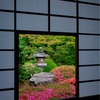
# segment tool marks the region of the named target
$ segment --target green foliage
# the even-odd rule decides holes
[[[27,80],[27,75],[24,68],[21,66],[19,68],[19,82],[25,82],[26,78]]]
[[[62,36],[63,37],[59,39],[60,41],[60,43],[55,45],[54,49],[55,51],[52,56],[52,57],[57,64],[58,66],[63,65],[75,65],[75,38],[73,37],[68,37],[64,36],[66,37]]]
[[[34,64],[28,62],[27,61],[24,65],[19,67],[19,82],[25,82],[25,80],[29,79],[32,75],[37,73],[41,72],[41,69],[40,68],[35,66]]]
[[[33,54],[37,53],[38,52],[38,48],[41,47],[43,48],[45,54],[46,53],[48,54],[50,59],[51,59],[58,65],[75,65],[75,37],[71,36],[58,36],[54,35],[56,36],[52,35],[38,35],[34,34],[28,35],[30,34],[23,34],[25,35],[20,34],[19,37],[19,61],[20,65],[22,65],[26,62],[31,60],[35,60],[35,57],[34,59]]]
[[[53,69],[57,67],[57,65],[53,62],[54,61],[50,59],[46,59],[47,66],[44,67],[43,72],[49,72]]]
[[[35,58],[33,56],[34,53],[36,53],[37,49],[36,47],[32,46],[30,39],[30,35],[19,35],[19,64],[22,65],[26,62],[31,60],[35,60]]]

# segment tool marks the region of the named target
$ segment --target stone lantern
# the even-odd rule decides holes
[[[42,47],[39,47],[38,53],[33,55],[36,59],[36,66],[43,68],[48,64],[45,63],[45,59],[48,55],[44,53],[43,54],[43,50]]]
[[[29,85],[33,86],[37,86],[42,84],[43,85],[47,85],[45,84],[52,83],[50,84],[54,83],[54,75],[52,73],[48,72],[43,72],[35,74],[30,78],[29,82],[28,80]],[[42,47],[39,47],[39,49],[38,53],[33,55],[34,57],[35,55],[36,61],[36,65],[41,68],[43,68],[48,64],[45,63],[45,59],[48,55],[44,53],[43,54],[43,50]]]

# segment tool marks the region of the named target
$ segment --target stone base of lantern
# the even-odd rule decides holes
[[[43,68],[48,64],[44,63],[40,63],[42,64],[36,63],[35,64],[35,65],[41,68]]]
[[[28,84],[32,86],[45,85],[49,83],[52,83],[50,84],[54,83],[54,75],[52,73],[44,72],[40,72],[42,73],[35,74],[32,76],[28,82]]]

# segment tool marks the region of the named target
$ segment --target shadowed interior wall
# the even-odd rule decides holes
[[[0,98],[2,98],[2,100],[14,100],[15,86],[15,69],[19,66],[15,66],[15,59],[14,61],[15,53],[15,32],[18,31],[33,31],[54,32],[63,32],[67,34],[78,34],[79,39],[78,44],[78,51],[79,63],[77,67],[78,67],[79,71],[79,97],[83,97],[95,95],[100,95],[100,65],[100,58],[99,60],[100,54],[100,25],[99,27],[100,21],[100,0],[77,0],[79,1],[73,0],[50,0],[50,6],[51,7],[47,7],[49,6],[48,2],[49,0],[0,0]],[[48,8],[50,8],[49,12]],[[48,26],[49,23],[49,28]]]

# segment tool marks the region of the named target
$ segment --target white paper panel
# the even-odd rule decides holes
[[[99,79],[100,79],[100,66],[99,66]],[[99,58],[99,62],[100,62],[100,58]],[[100,54],[99,54],[100,55]],[[100,57],[100,56],[99,57]],[[100,64],[100,63],[99,63]]]
[[[99,37],[97,36],[91,35],[93,36],[89,35],[80,35],[79,38],[79,49],[99,49]]]
[[[12,32],[1,32],[0,30],[0,49],[14,49],[14,33]]]
[[[48,13],[48,0],[17,0],[17,10],[20,11],[34,12],[47,13]]]
[[[99,82],[99,96],[100,94],[100,80]]]
[[[76,3],[63,1],[57,0],[50,0],[51,2],[50,6],[51,4],[51,14],[55,14],[64,15],[76,16]]]
[[[97,81],[98,82],[94,82],[80,83],[79,86],[79,97],[83,97],[88,96],[98,95],[99,93],[99,82]]]
[[[95,64],[99,64],[99,54],[100,52],[98,51],[79,51],[79,65],[88,65]]]
[[[90,67],[87,66],[85,67],[80,67],[79,70],[79,81],[81,81],[94,80],[99,79],[99,66],[90,66],[92,67],[88,66]]]
[[[81,1],[93,3],[95,3],[99,4],[100,3],[99,0],[78,0]]]
[[[14,91],[12,90],[8,91],[0,91],[0,99],[3,100],[14,100]]]
[[[99,21],[90,20],[80,19],[79,22],[79,32],[82,33],[87,33],[96,34],[100,34],[99,31]]]
[[[100,66],[99,66],[99,79],[100,79]],[[100,56],[99,56],[100,57]],[[99,58],[100,59],[100,58]],[[99,63],[100,64],[100,63]]]
[[[47,31],[48,29],[48,17],[46,16],[35,15],[23,14],[17,14],[17,30],[32,30],[43,31]]]
[[[0,0],[0,9],[1,9],[14,10],[14,0]]]
[[[14,52],[12,51],[0,51],[0,69],[5,69],[14,68]]]
[[[0,12],[0,29],[14,29],[14,14],[12,13],[4,12]]]
[[[7,88],[14,88],[14,71],[1,71],[0,74],[0,89]]]
[[[98,36],[99,38],[99,50],[100,48],[100,36]]]
[[[90,5],[84,4],[79,4],[79,16],[82,17],[94,18],[98,18],[99,20],[99,6]]]
[[[70,18],[63,18],[55,17],[51,17],[51,31],[62,32],[76,32],[76,19]]]

